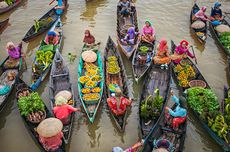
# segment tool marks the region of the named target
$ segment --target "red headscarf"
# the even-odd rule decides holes
[[[184,40],[183,39],[180,43],[181,46],[184,42],[185,43],[187,47],[189,45],[188,41]]]
[[[87,32],[88,36],[85,36],[83,42],[88,44],[92,44],[95,43],[95,39],[94,36],[92,36],[89,30],[85,30],[85,35]]]
[[[159,50],[162,51],[169,49],[168,48],[166,39],[162,38],[159,45]]]

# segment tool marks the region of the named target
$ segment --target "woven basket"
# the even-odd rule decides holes
[[[199,87],[206,88],[206,82],[205,82],[201,80],[192,80],[189,82],[189,86],[192,88],[193,87]]]

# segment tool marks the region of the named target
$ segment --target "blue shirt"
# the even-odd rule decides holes
[[[219,15],[221,18],[222,16],[222,10],[220,9],[216,10],[218,9],[212,9],[211,14],[212,17],[216,17],[214,16]]]
[[[169,109],[169,114],[174,117],[185,117],[187,114],[187,110],[185,108],[181,108],[180,105],[179,100],[174,94],[171,99],[173,100],[171,101],[174,101],[177,105],[176,109],[174,111],[171,109]]]

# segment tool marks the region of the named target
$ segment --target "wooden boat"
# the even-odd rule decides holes
[[[120,54],[115,44],[111,38],[109,36],[105,50],[104,57],[104,65],[105,83],[105,94],[106,98],[110,98],[112,93],[109,88],[109,85],[112,84],[117,84],[120,88],[122,91],[122,96],[129,98],[130,93],[127,81],[128,81],[126,73],[122,59]],[[120,131],[124,131],[125,129],[126,121],[128,113],[128,108],[126,111],[123,115],[118,116],[113,113],[109,106],[108,107],[108,108],[113,119],[114,120],[117,127]],[[108,58],[114,56],[117,58],[119,69],[120,67],[120,71],[119,73],[114,75],[108,73],[110,72],[107,71],[108,65]]]
[[[143,147],[143,151],[146,152],[151,152],[155,149],[160,148],[167,148],[167,150],[175,152],[181,152],[183,151],[185,138],[186,135],[187,121],[180,125],[178,129],[176,129],[176,130],[172,128],[171,124],[165,123],[169,121],[168,120],[164,112],[163,112],[154,128],[153,128],[150,133],[146,138]],[[160,140],[158,139],[163,139],[169,141],[169,147],[159,147],[161,146],[157,144],[157,140]],[[180,102],[183,108],[187,109],[187,102],[185,101],[180,100]],[[172,107],[172,109],[174,109],[176,108],[176,104],[175,103]],[[163,145],[166,146],[166,145],[167,144]]]
[[[145,118],[141,117],[141,105],[145,103],[146,99],[150,96],[153,98],[155,98],[157,96],[155,92],[156,89],[159,89],[159,95],[162,96],[163,100],[162,108],[161,109],[160,113],[164,110],[165,104],[170,92],[168,91],[170,91],[169,86],[170,88],[171,74],[171,67],[170,65],[168,69],[161,69],[159,65],[153,64],[150,68],[144,81],[142,91],[139,100],[139,120],[141,132],[143,138],[147,136],[150,132],[152,128],[156,125],[159,119],[160,115],[160,114],[154,118],[153,117],[149,118]]]
[[[0,85],[8,85],[10,88],[9,92],[3,95],[0,95],[0,111],[2,111],[7,102],[7,100],[12,91],[17,79],[17,78],[19,75],[22,68],[22,58],[18,59],[17,63],[15,63],[15,66],[10,68],[8,67],[7,69],[4,65],[5,63],[9,61],[9,57],[7,57],[0,65]],[[8,80],[8,76],[6,75],[11,72],[15,72],[16,74],[15,78],[13,79],[15,80],[10,81]]]
[[[1,8],[0,11],[0,15],[1,15],[17,7],[22,1],[23,0],[16,0],[13,4],[8,6],[9,7],[3,8]],[[4,1],[5,0],[0,0],[0,2]]]
[[[136,35],[136,39],[134,44],[125,44],[121,41],[125,36],[129,27],[134,27],[136,32],[140,31],[138,30],[137,15],[136,8],[134,4],[133,5],[131,8],[131,13],[130,18],[126,18],[124,19],[122,15],[120,13],[120,8],[121,7],[117,6],[117,40],[118,44],[120,47],[122,51],[126,56],[129,59],[133,54],[136,49],[137,49],[138,45],[138,35]]]
[[[34,24],[25,35],[23,39],[21,39],[25,42],[28,42],[32,40],[38,36],[42,34],[51,28],[55,22],[56,22],[59,17],[60,16],[56,13],[55,8],[56,7],[54,7],[50,10],[38,20],[38,23],[42,25],[40,25],[41,27],[37,30],[39,31],[36,31]],[[69,1],[65,0],[65,7],[66,5],[65,9],[67,8],[67,4],[68,2]]]
[[[144,42],[140,42],[137,49],[136,50],[134,54],[134,56],[132,60],[132,68],[135,80],[137,82],[142,78],[150,67],[152,63],[152,59],[154,55],[154,44],[156,43],[152,44]],[[140,49],[143,46],[148,47],[148,51],[147,51],[146,55],[142,56]],[[140,57],[139,59],[140,55],[144,60],[147,60],[147,56],[151,57],[150,58],[149,62],[141,63],[140,61]]]
[[[51,62],[46,66],[45,67],[42,63],[42,66],[40,65],[36,62],[36,56],[32,64],[32,82],[31,87],[34,91],[35,90],[39,87],[40,83],[44,80],[51,68],[52,64],[52,62]],[[63,36],[63,32],[62,25],[60,18],[55,22],[55,23],[50,30],[50,31],[54,31],[58,32],[59,36],[59,43],[57,45],[53,45],[52,44],[51,49],[52,50],[48,49],[54,53],[54,54],[52,58],[53,59],[57,51],[60,51],[62,43]],[[51,45],[46,45],[45,41],[45,37],[42,41],[38,50],[43,50],[43,52],[45,48],[50,46]]]
[[[9,20],[9,18],[8,18],[4,20],[1,20],[0,23],[0,34],[2,32],[4,28],[7,24]]]
[[[190,26],[193,34],[195,34],[199,42],[204,43],[206,42],[207,34],[207,27],[208,29],[207,24],[207,22],[203,22],[205,23],[205,27],[201,29],[198,30],[191,27],[192,23],[193,23],[197,20],[193,20],[193,18],[196,12],[198,12],[200,10],[199,6],[195,3],[193,7],[192,8],[190,15]]]
[[[209,24],[210,30],[213,36],[217,42],[218,44],[221,48],[222,49],[223,49],[225,53],[229,56],[230,56],[230,51],[226,48],[224,46],[221,42],[219,38],[220,34],[220,33],[215,30],[215,28],[211,23],[211,21]],[[223,18],[222,24],[227,25],[230,27],[230,23],[229,23],[224,19]]]
[[[35,131],[38,125],[39,124],[33,123],[31,123],[26,117],[21,115],[21,117],[23,121],[25,126],[32,138],[39,148],[40,150],[46,152],[46,151],[43,146],[40,142],[39,140],[39,136],[37,132]],[[17,88],[16,86],[17,95],[19,91],[23,89],[28,89],[32,90],[31,89],[23,80],[19,79],[18,78],[17,84]],[[53,117],[53,116],[48,109],[45,104],[44,102],[46,114],[46,118],[50,118]],[[65,152],[65,144],[63,140],[61,147],[54,152]],[[16,98],[18,102],[18,98],[16,94]]]
[[[190,64],[194,70],[196,74],[195,78],[189,79],[190,81],[193,80],[201,80],[205,82],[206,83],[206,87],[209,88],[210,88],[208,83],[203,76],[197,67],[191,60],[190,58],[186,58],[185,60],[184,58],[184,61]],[[179,90],[183,92],[187,89],[189,88],[189,86],[187,87],[183,87],[179,85],[179,80],[177,78],[178,75],[174,72],[174,68],[173,70],[172,75],[173,76],[176,83],[177,85],[178,83],[178,86]],[[175,43],[172,41],[171,40],[172,45],[171,43],[172,49],[173,54],[176,47]],[[176,65],[176,64],[172,62],[172,67],[175,67]]]
[[[50,104],[51,102],[51,109],[53,109],[55,105],[55,95],[61,91],[66,90],[72,93],[72,98],[67,102],[71,101],[70,102],[69,104],[74,107],[75,105],[75,101],[74,92],[71,82],[70,84],[70,79],[69,70],[65,63],[63,58],[60,53],[61,52],[56,52],[52,66],[51,70],[50,79],[50,84],[49,95],[51,99]],[[69,118],[69,123],[67,124],[63,124],[63,131],[65,144],[68,144],[71,134],[72,127],[74,118],[74,113],[72,113]]]
[[[100,88],[99,97],[99,99],[98,100],[90,101],[85,101],[83,98],[84,94],[80,91],[84,88],[84,86],[78,79],[78,88],[79,96],[82,106],[85,111],[88,118],[91,123],[95,122],[94,121],[103,96],[104,82],[103,66],[103,62],[101,58],[101,55],[99,50],[96,51],[97,57],[96,63],[95,61],[92,65],[98,68],[99,76],[101,77],[101,81],[96,85]],[[78,78],[80,79],[81,76],[85,76],[86,74],[86,68],[84,67],[86,64],[89,65],[88,63],[84,62],[81,55],[78,66]],[[86,49],[86,47],[84,44],[82,51]]]
[[[227,63],[228,67],[228,74],[230,78],[230,57],[228,57],[228,65]]]
[[[191,109],[196,118],[196,120],[200,122],[202,126],[216,142],[226,151],[230,151],[230,146],[229,144],[225,142],[225,140],[219,137],[206,123],[200,116],[199,114],[192,109]],[[203,76],[199,70],[188,57],[187,59],[186,57],[185,61],[189,62],[195,70],[196,74],[196,78],[192,79],[195,80],[201,80],[205,82],[206,83],[206,87],[207,89],[211,89],[208,83]],[[174,79],[177,84],[180,82],[178,81],[176,73],[173,70],[173,75]],[[190,87],[184,88],[178,85],[179,89],[179,90],[184,92],[185,90],[189,88]],[[172,50],[174,50],[175,46],[175,45],[172,41],[172,48],[173,46]]]

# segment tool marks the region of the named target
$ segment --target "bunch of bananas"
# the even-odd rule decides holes
[[[184,88],[189,86],[189,83],[187,79],[182,79],[184,80],[180,80],[179,83],[180,86],[184,87]]]
[[[92,88],[96,86],[96,82],[91,80],[90,80],[86,83],[86,87]]]
[[[79,79],[80,83],[83,84],[84,84],[90,80],[91,79],[87,76],[81,76]]]
[[[94,101],[99,100],[100,96],[100,94],[98,93],[89,93],[91,94],[86,94],[83,96],[83,100],[86,101]]]
[[[96,87],[92,89],[92,92],[95,93],[99,93],[101,91],[100,87]]]
[[[97,75],[94,76],[90,79],[93,81],[94,81],[98,82],[102,80],[101,76]]]
[[[177,77],[179,81],[180,79],[181,81],[187,79],[188,77],[187,73],[185,71],[181,71],[178,75]]]
[[[194,68],[190,65],[186,66],[186,72],[190,78],[194,78],[196,75]]]
[[[120,72],[120,68],[117,61],[109,61],[108,65],[107,70],[109,74],[116,74]]]
[[[183,69],[181,65],[179,64],[177,64],[175,68],[174,66],[174,72],[178,73]]]
[[[90,77],[96,75],[97,73],[97,71],[93,69],[87,69],[86,74],[86,75]]]
[[[225,121],[224,116],[222,114],[218,114],[215,118],[215,120],[211,118],[208,117],[208,126],[211,127],[212,130],[217,133],[218,136],[222,138],[228,143],[230,142],[228,141],[227,137],[229,129],[229,128],[226,122]]]
[[[108,59],[109,62],[113,61],[117,61],[117,57],[115,56],[112,56],[108,57]]]
[[[91,92],[89,88],[84,88],[80,91],[84,94],[87,94]]]

